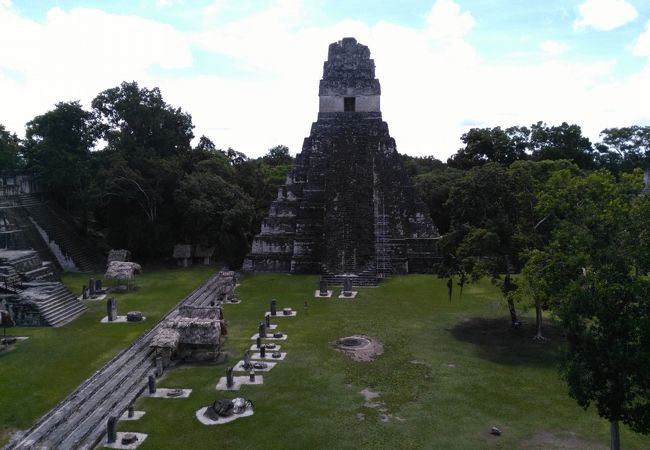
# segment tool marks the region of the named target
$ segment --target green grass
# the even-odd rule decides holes
[[[27,341],[20,342],[9,352],[0,353],[0,448],[14,430],[27,428],[42,415],[54,406],[96,370],[145,331],[153,327],[164,314],[175,304],[201,284],[214,272],[215,268],[198,267],[188,270],[146,271],[136,279],[137,290],[122,294],[115,294],[118,304],[118,314],[124,314],[131,310],[141,310],[147,318],[146,322],[110,325],[98,323],[106,314],[106,301],[86,301],[89,310],[71,323],[60,328],[38,327],[19,327],[7,330],[9,335],[29,336]],[[75,293],[81,293],[81,287],[91,277],[98,277],[100,274],[64,274],[63,281]]]
[[[589,447],[608,444],[608,424],[591,410],[585,412],[569,398],[556,370],[562,338],[556,326],[547,325],[548,344],[532,341],[532,317],[519,333],[508,330],[508,315],[494,288],[488,283],[469,285],[462,298],[447,299],[445,281],[431,276],[392,277],[375,289],[363,289],[354,301],[313,299],[318,277],[277,274],[245,275],[237,292],[243,303],[225,306],[225,317],[231,324],[222,349],[231,355],[223,364],[186,365],[170,370],[158,385],[194,389],[189,399],[140,399],[135,407],[148,412],[139,422],[119,422],[118,430],[144,432],[150,435],[139,449],[223,448],[254,449],[444,449],[519,448],[530,436],[543,432],[575,437]],[[11,427],[25,427],[101,364],[143,330],[133,329],[133,336],[109,336],[95,323],[103,313],[103,305],[68,327],[57,330],[28,330],[34,337],[0,359],[0,376],[9,383],[0,387],[0,419]],[[245,386],[237,393],[216,392],[215,385],[228,366],[237,362],[249,346],[271,298],[278,299],[279,306],[298,309],[298,317],[274,319],[280,330],[288,333],[288,340],[280,342],[288,357],[264,376],[263,386]],[[255,403],[255,415],[223,426],[204,427],[194,418],[195,411],[217,399],[237,396],[249,398]],[[136,308],[120,300],[120,311],[139,308],[148,313],[161,300],[160,294],[180,285],[177,277],[198,276],[195,272],[148,274],[139,279],[142,289],[131,298],[142,303]],[[371,363],[354,362],[331,345],[338,338],[353,334],[366,334],[377,338],[384,344],[384,354]],[[382,423],[379,410],[364,406],[365,400],[358,392],[367,387],[378,393],[392,419]],[[622,444],[627,449],[650,448],[650,438],[622,429]],[[55,340],[67,357],[57,356],[57,363],[43,364],[56,356],[42,340]],[[500,427],[504,434],[498,438],[488,435],[491,426]],[[38,409],[29,403],[36,401],[29,392],[39,393]],[[53,392],[60,397],[47,402],[43,399]],[[71,341],[71,335],[82,336],[83,342]],[[6,370],[5,361],[11,362],[14,369]],[[172,299],[161,312],[174,303]]]
[[[562,338],[556,327],[546,327],[552,342],[542,344],[532,341],[532,318],[524,331],[514,333],[508,329],[508,316],[493,287],[487,283],[468,286],[462,298],[447,299],[445,281],[429,276],[395,277],[375,289],[363,289],[355,301],[315,299],[312,294],[317,285],[317,276],[246,275],[238,292],[244,303],[226,306],[225,315],[230,322],[229,334],[223,348],[232,357],[221,365],[183,366],[173,370],[161,381],[160,386],[194,388],[191,398],[179,400],[141,398],[137,406],[148,414],[138,423],[121,422],[118,429],[150,433],[142,449],[182,448],[293,449],[447,449],[514,448],[539,431],[574,436],[589,446],[608,443],[608,424],[592,411],[583,411],[568,396],[556,370]],[[280,343],[289,356],[264,376],[263,386],[244,386],[239,393],[216,392],[215,385],[228,365],[234,364],[248,347],[271,297],[277,298],[281,307],[291,306],[299,311],[298,318],[276,318],[280,330],[288,332],[289,339]],[[193,414],[217,398],[249,397],[255,404],[255,415],[223,426],[201,426]],[[372,363],[355,362],[331,347],[336,338],[359,333],[373,336],[384,342],[384,354]],[[387,423],[380,420],[380,410],[366,407],[359,391],[367,387],[379,393],[391,418]],[[624,448],[650,448],[650,438],[623,429],[622,440]],[[501,428],[504,434],[497,438],[488,434],[492,425]]]

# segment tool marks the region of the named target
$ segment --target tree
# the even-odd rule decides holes
[[[93,176],[90,171],[91,150],[100,136],[100,127],[94,114],[83,109],[78,101],[57,103],[54,109],[31,120],[26,126],[25,154],[26,166],[38,174],[38,182],[42,191],[48,194],[50,198],[72,213],[80,215],[85,230],[92,199],[90,194]]]
[[[15,133],[11,133],[6,130],[4,126],[0,123],[0,170],[15,170],[23,167],[22,152],[20,141]]]
[[[648,279],[650,242],[646,222],[650,217],[650,198],[641,194],[641,173],[625,174],[618,180],[605,170],[582,176],[561,169],[551,177],[540,196],[538,209],[553,222],[552,238],[548,245],[538,251],[529,261],[545,269],[525,271],[526,275],[545,297],[554,299],[554,308],[567,333],[568,345],[561,372],[568,384],[570,394],[584,409],[594,403],[600,415],[611,422],[612,448],[619,448],[618,425],[622,421],[638,432],[650,433],[650,385],[647,380],[650,358],[647,349],[650,342],[650,285]]]
[[[599,152],[598,159],[600,166],[608,169],[613,172],[626,171],[630,171],[636,168],[647,168],[650,164],[650,126],[635,126],[616,128],[609,128],[601,131],[602,142],[596,146]]]
[[[511,183],[511,179],[506,168],[496,163],[488,163],[469,171],[452,186],[446,206],[450,209],[451,221],[450,231],[442,240],[443,263],[441,268],[447,275],[458,274],[463,280],[466,273],[474,279],[489,276],[500,288],[508,304],[512,325],[517,328],[519,324],[514,303],[509,294],[517,288],[511,276],[517,264],[520,250],[514,236],[517,228],[518,210]]]
[[[219,173],[224,173],[222,159],[216,158],[198,163],[194,171],[184,177],[175,193],[175,203],[183,205],[183,234],[189,242],[215,247],[222,258],[235,268],[240,267],[248,248],[248,242],[252,234],[251,226],[254,216],[254,201],[238,186],[225,180]]]
[[[535,160],[559,160],[563,159],[572,161],[579,167],[583,169],[592,169],[595,165],[595,155],[590,140],[582,135],[581,128],[574,124],[570,125],[564,122],[559,126],[549,126],[540,121],[531,126],[530,143],[532,151],[532,158]]]
[[[489,162],[493,162],[508,166],[515,161],[527,158],[528,139],[529,131],[526,127],[513,127],[503,130],[499,127],[493,128],[473,128],[460,138],[466,146],[461,149],[447,161],[449,166],[461,169],[468,169]]]
[[[120,86],[103,91],[92,101],[92,105],[102,125],[103,137],[108,146],[97,156],[99,162],[98,179],[103,180],[101,190],[101,203],[97,214],[107,226],[109,242],[112,246],[126,246],[140,256],[159,256],[167,253],[176,242],[181,222],[183,205],[174,204],[174,193],[185,174],[192,169],[194,163],[210,157],[211,145],[207,140],[200,141],[201,148],[195,152],[191,147],[193,125],[190,115],[165,103],[158,88],[141,88],[134,82],[130,83],[124,82]]]
[[[271,166],[275,166],[290,165],[293,163],[293,159],[289,153],[289,148],[283,145],[279,145],[270,149],[269,149],[267,153],[263,158],[266,163]]]

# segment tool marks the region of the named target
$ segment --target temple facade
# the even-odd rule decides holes
[[[252,244],[252,248],[244,263],[244,270],[319,274],[335,283],[340,275],[354,275],[357,285],[376,284],[377,279],[393,273],[430,272],[437,256],[436,247],[439,235],[404,168],[380,109],[381,84],[375,77],[375,65],[368,48],[351,37],[330,45],[319,88],[319,113],[284,185],[279,188],[278,195]]]

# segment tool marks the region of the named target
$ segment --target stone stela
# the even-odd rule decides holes
[[[244,269],[250,271],[318,274],[331,285],[341,286],[347,276],[354,275],[354,286],[375,286],[380,279],[393,273],[430,272],[437,257],[437,242],[440,236],[424,205],[418,198],[382,116],[380,106],[381,83],[375,78],[375,64],[368,47],[359,43],[353,38],[345,38],[330,45],[319,88],[319,113],[286,181],[279,189],[244,264]]]

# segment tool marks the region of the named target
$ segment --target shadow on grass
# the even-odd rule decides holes
[[[510,329],[508,320],[504,318],[482,318],[474,317],[464,319],[451,329],[448,330],[455,339],[473,344],[478,348],[478,357],[497,363],[507,365],[519,365],[545,367],[555,367],[559,364],[560,350],[565,341],[561,327],[555,323],[548,321],[544,324],[543,333],[548,340],[542,341],[532,339],[535,334],[534,324],[526,324],[518,330]]]

